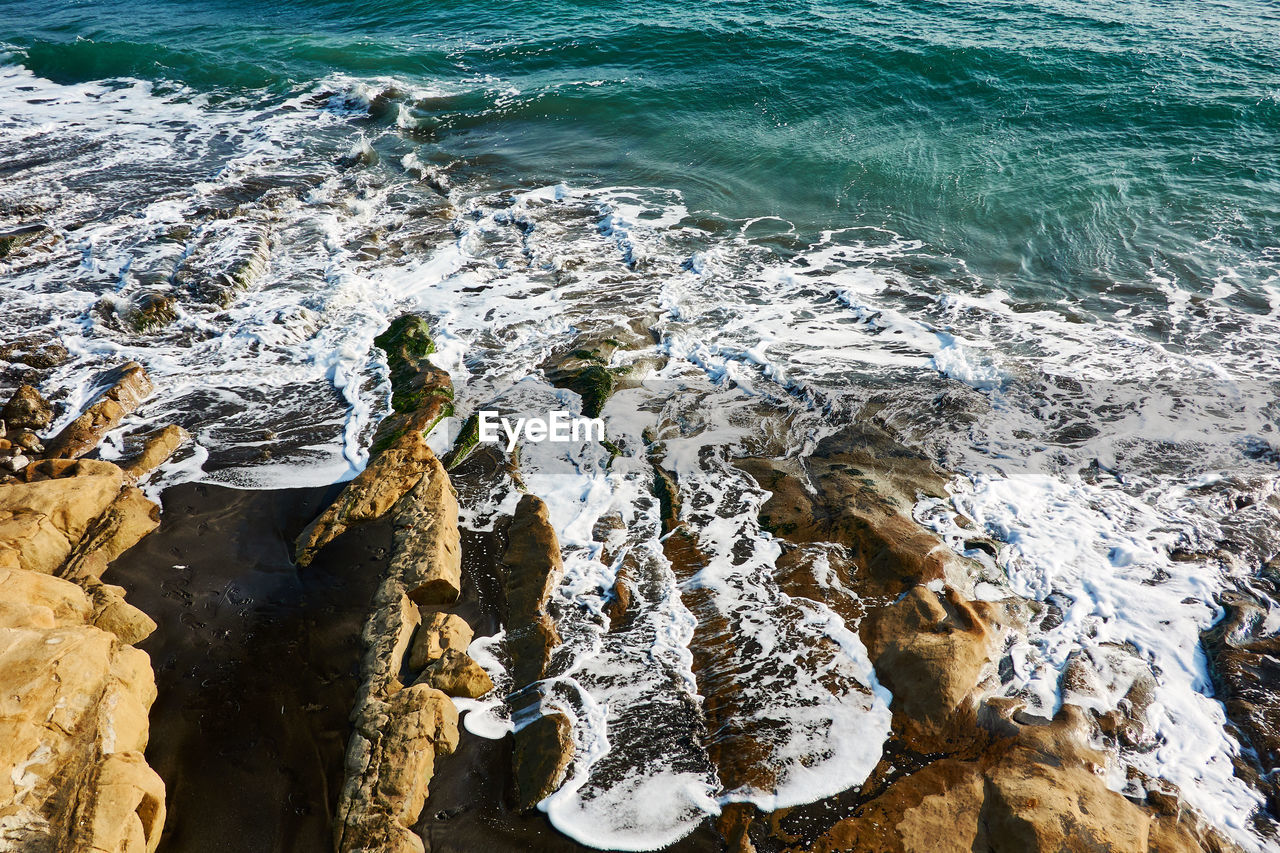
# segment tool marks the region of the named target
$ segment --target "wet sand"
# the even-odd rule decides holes
[[[184,484],[164,491],[162,527],[114,563],[105,580],[125,587],[130,601],[156,619],[158,630],[140,646],[151,656],[157,684],[147,759],[166,781],[169,815],[159,853],[326,853],[332,849],[331,823],[342,779],[342,758],[349,732],[348,716],[357,683],[361,629],[390,546],[389,524],[368,525],[335,540],[302,572],[291,561],[291,542],[341,487],[247,492],[207,484]],[[589,850],[558,833],[540,812],[517,814],[509,810],[511,740],[489,741],[464,732],[457,753],[439,760],[419,829],[431,851],[583,853]],[[492,573],[499,545],[493,535],[464,533],[464,592],[456,610],[483,634],[497,631],[498,585]],[[671,849],[691,853],[719,850],[720,842],[707,824]]]

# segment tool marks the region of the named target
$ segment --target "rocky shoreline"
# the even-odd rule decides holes
[[[208,849],[379,851],[586,849],[553,832],[535,806],[565,782],[577,757],[571,720],[546,700],[560,637],[552,598],[565,566],[544,498],[527,491],[510,457],[462,439],[443,461],[426,445],[426,434],[453,409],[450,376],[430,362],[433,346],[426,321],[406,315],[378,337],[393,383],[392,412],[377,430],[368,467],[342,488],[256,499],[187,486],[166,492],[164,518],[137,486],[184,444],[185,432],[174,426],[153,434],[121,465],[88,457],[152,391],[143,366],[127,363],[103,378],[99,396],[52,436],[53,408],[33,385],[21,385],[4,408],[0,489],[0,745],[0,851],[190,851]],[[769,493],[758,520],[781,543],[777,580],[787,595],[823,603],[857,630],[880,683],[893,695],[891,732],[879,763],[862,786],[811,805],[768,812],[735,802],[670,850],[791,851],[1229,851],[1238,849],[1188,810],[1172,787],[1155,779],[1129,779],[1128,797],[1108,787],[1109,748],[1143,742],[1152,674],[1131,648],[1114,647],[1108,671],[1130,672],[1119,707],[1099,713],[1098,663],[1078,655],[1063,674],[1063,706],[1052,720],[1034,716],[1017,700],[994,696],[1004,648],[1045,608],[1015,596],[976,596],[982,569],[913,517],[922,496],[946,497],[947,475],[871,417],[819,442],[801,459],[762,454],[732,461]],[[706,563],[681,484],[654,440],[648,450],[663,529],[662,547],[697,623],[690,645],[709,759],[725,790],[769,787],[776,771],[769,728],[756,720],[740,677],[740,650],[728,647],[730,613],[690,582]],[[1236,690],[1273,663],[1274,641],[1241,601],[1226,627],[1207,639],[1239,726],[1258,744],[1272,731],[1250,709],[1273,709],[1271,692]],[[585,398],[596,413],[623,380],[604,368],[621,341],[583,341],[545,367],[557,384]],[[240,847],[196,841],[199,802],[238,796],[186,766],[200,760],[212,778],[239,779],[254,796],[208,810],[229,825],[259,810],[281,814],[245,831]],[[191,639],[223,617],[193,609],[191,587],[155,589],[187,554],[206,587],[222,563],[220,602],[243,611],[202,651]],[[457,701],[490,697],[501,689],[514,726],[510,737],[486,742],[460,730]],[[521,494],[513,513],[489,532],[460,527],[459,504],[484,486]],[[622,566],[601,616],[609,631],[626,629],[636,582]],[[259,543],[247,562],[263,579],[246,582],[232,543],[199,545],[214,505],[226,516],[217,534]],[[469,651],[475,638],[504,631],[505,679],[499,686]],[[211,703],[190,721],[180,716],[220,688],[240,691],[224,715]],[[102,581],[115,563],[149,613],[126,600],[125,589]],[[252,757],[228,758],[247,731],[254,731]],[[218,643],[238,644],[240,658],[219,658]],[[832,677],[832,692],[867,688]],[[254,664],[255,643],[279,660]],[[268,713],[281,696],[280,721],[252,720]],[[1000,547],[974,532],[968,546]],[[151,725],[164,734],[148,752]],[[201,657],[226,663],[205,673]],[[260,780],[273,767],[284,781]],[[839,582],[816,576],[819,563]]]

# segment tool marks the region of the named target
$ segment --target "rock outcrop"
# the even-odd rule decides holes
[[[364,633],[365,654],[361,667],[362,680],[352,717],[354,726],[347,752],[346,775],[340,796],[335,831],[338,851],[422,851],[422,842],[409,829],[419,817],[433,766],[420,757],[426,743],[434,744],[432,755],[450,753],[457,744],[456,711],[447,695],[422,683],[405,689],[400,679],[411,642],[422,617],[410,593],[439,589],[439,578],[454,578],[454,597],[460,549],[457,526],[457,507],[446,472],[424,443],[420,432],[410,431],[374,463],[392,454],[411,461],[420,478],[388,510],[396,520],[396,533],[387,576],[378,589]],[[416,756],[407,768],[398,764],[408,752]],[[424,529],[410,529],[417,521]]]
[[[432,612],[421,614],[421,626],[415,635],[409,654],[408,667],[414,671],[418,671],[440,658],[449,650],[465,652],[474,637],[474,632],[464,619],[454,614]]]
[[[976,759],[944,758],[895,781],[885,792],[863,805],[855,816],[838,822],[806,850],[816,853],[872,849],[891,853],[991,851],[995,853],[1022,853],[1026,851],[1123,851],[1127,853],[1195,851],[1203,849],[1194,829],[1176,817],[1138,806],[1106,786],[1104,773],[1107,757],[1090,746],[1090,724],[1084,711],[1067,704],[1050,724],[1020,725],[1010,718],[1017,705],[1004,705],[998,713],[993,707],[985,721],[995,739]]]
[[[443,655],[426,667],[418,679],[417,684],[425,684],[442,692],[451,697],[479,698],[494,689],[494,685],[487,672],[465,653],[454,649],[447,649]]]
[[[125,481],[125,473],[111,463],[91,460],[49,459],[22,466],[22,479],[0,484],[0,849],[36,853],[62,851],[150,853],[158,846],[165,817],[165,785],[143,759],[149,731],[148,712],[157,694],[148,656],[132,646],[155,630],[155,623],[125,601],[123,589],[100,582],[108,564],[158,524],[158,508]],[[22,388],[5,410],[15,424],[42,429],[49,425],[51,413],[33,388]],[[138,399],[117,383],[110,420]],[[77,433],[74,456],[89,451],[97,426]],[[124,371],[120,381],[140,390],[139,369]]]
[[[423,320],[407,315],[376,340],[386,352],[392,375],[392,416],[382,423],[369,466],[346,486],[332,505],[304,530],[296,542],[296,563],[306,567],[321,549],[351,528],[389,518],[394,530],[386,574],[376,591],[362,636],[364,651],[334,829],[335,848],[340,852],[421,853],[423,842],[412,830],[424,805],[436,758],[451,753],[458,745],[457,710],[447,694],[431,686],[431,676],[405,687],[404,682],[417,668],[463,652],[456,648],[470,642],[470,629],[457,618],[427,610],[425,632],[420,607],[447,604],[457,600],[461,589],[461,556],[457,500],[446,471],[425,442],[425,436],[451,398],[447,374],[429,363],[430,343]],[[463,667],[437,667],[435,679],[457,690],[475,690],[476,678]]]
[[[513,693],[507,699],[514,716],[521,720],[514,733],[513,767],[517,809],[530,809],[560,786],[574,752],[570,721],[564,714],[554,711],[545,714],[540,707],[542,696],[533,686],[547,676],[552,650],[561,642],[546,604],[563,575],[563,563],[559,545],[544,502],[534,495],[524,495],[517,506],[507,534],[508,542],[502,561],[505,578],[507,649],[510,660],[509,672],[513,680]]]

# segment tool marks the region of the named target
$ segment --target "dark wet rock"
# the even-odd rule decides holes
[[[38,432],[47,428],[53,419],[53,407],[34,386],[24,384],[18,388],[0,412],[0,417],[9,430],[29,430]]]
[[[558,789],[563,782],[574,753],[571,722],[563,713],[554,712],[537,717],[514,733],[513,766],[517,810],[531,810],[543,799]]]
[[[16,257],[22,253],[49,247],[58,240],[58,236],[49,227],[39,224],[32,224],[0,232],[0,262]]]
[[[1203,643],[1211,663],[1211,672],[1218,697],[1223,702],[1228,718],[1252,749],[1253,757],[1243,756],[1238,760],[1237,772],[1255,779],[1268,798],[1268,811],[1280,818],[1280,782],[1276,779],[1280,766],[1280,695],[1275,686],[1280,684],[1280,634],[1267,631],[1268,608],[1254,596],[1236,592],[1227,592],[1220,598],[1225,614],[1222,620],[1203,635]]]
[[[47,455],[54,458],[77,458],[95,448],[106,433],[118,426],[125,416],[132,413],[153,390],[153,386],[144,368],[136,362],[129,362],[107,374],[104,381],[110,385],[88,408],[48,443]]]
[[[46,371],[65,363],[70,357],[65,347],[55,338],[49,335],[37,334],[19,338],[10,342],[0,342],[0,360],[15,364],[23,365],[37,371]]]
[[[563,574],[563,563],[557,539],[544,502],[534,495],[524,495],[518,504],[508,531],[508,544],[502,561],[505,572],[507,647],[512,662],[510,670],[515,686],[519,688],[544,678],[552,649],[561,642],[546,608],[547,601]]]
[[[604,610],[606,616],[610,621],[611,628],[618,628],[624,621],[632,600],[632,587],[629,575],[624,565],[619,571],[611,588]]]
[[[749,837],[749,831],[753,822],[756,810],[753,805],[742,803],[730,803],[724,807],[716,821],[716,829],[724,841],[726,853],[756,853],[757,849]]]
[[[229,222],[207,224],[195,239],[194,244],[173,277],[174,283],[188,292],[194,301],[226,308],[243,292],[253,287],[266,271],[271,257],[271,225],[259,215],[252,219],[240,219]]]
[[[609,368],[610,357],[621,345],[620,341],[611,338],[598,341],[579,338],[570,350],[550,358],[542,365],[548,379],[555,386],[571,390],[582,398],[582,414],[586,417],[598,417],[615,387],[615,371]]]
[[[494,689],[494,684],[486,672],[464,652],[453,648],[444,650],[442,655],[426,667],[415,683],[428,685],[452,697],[479,698]]]
[[[157,330],[177,320],[177,300],[173,294],[157,291],[152,291],[139,296],[127,313],[127,320],[134,331],[144,333]]]

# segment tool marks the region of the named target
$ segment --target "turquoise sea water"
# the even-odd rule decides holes
[[[426,106],[432,141],[506,182],[658,186],[682,190],[690,209],[735,218],[781,216],[807,237],[828,226],[879,225],[965,261],[971,270],[1026,299],[1052,301],[1065,294],[1084,297],[1090,310],[1115,309],[1159,275],[1206,296],[1224,273],[1242,286],[1238,299],[1247,311],[1262,299],[1255,284],[1275,276],[1274,233],[1280,210],[1280,7],[1268,2],[724,2],[331,2],[9,2],[0,3],[0,41],[10,45],[13,58],[41,76],[62,82],[118,77],[173,81],[222,97],[270,100],[335,73],[450,86],[462,92]]]

